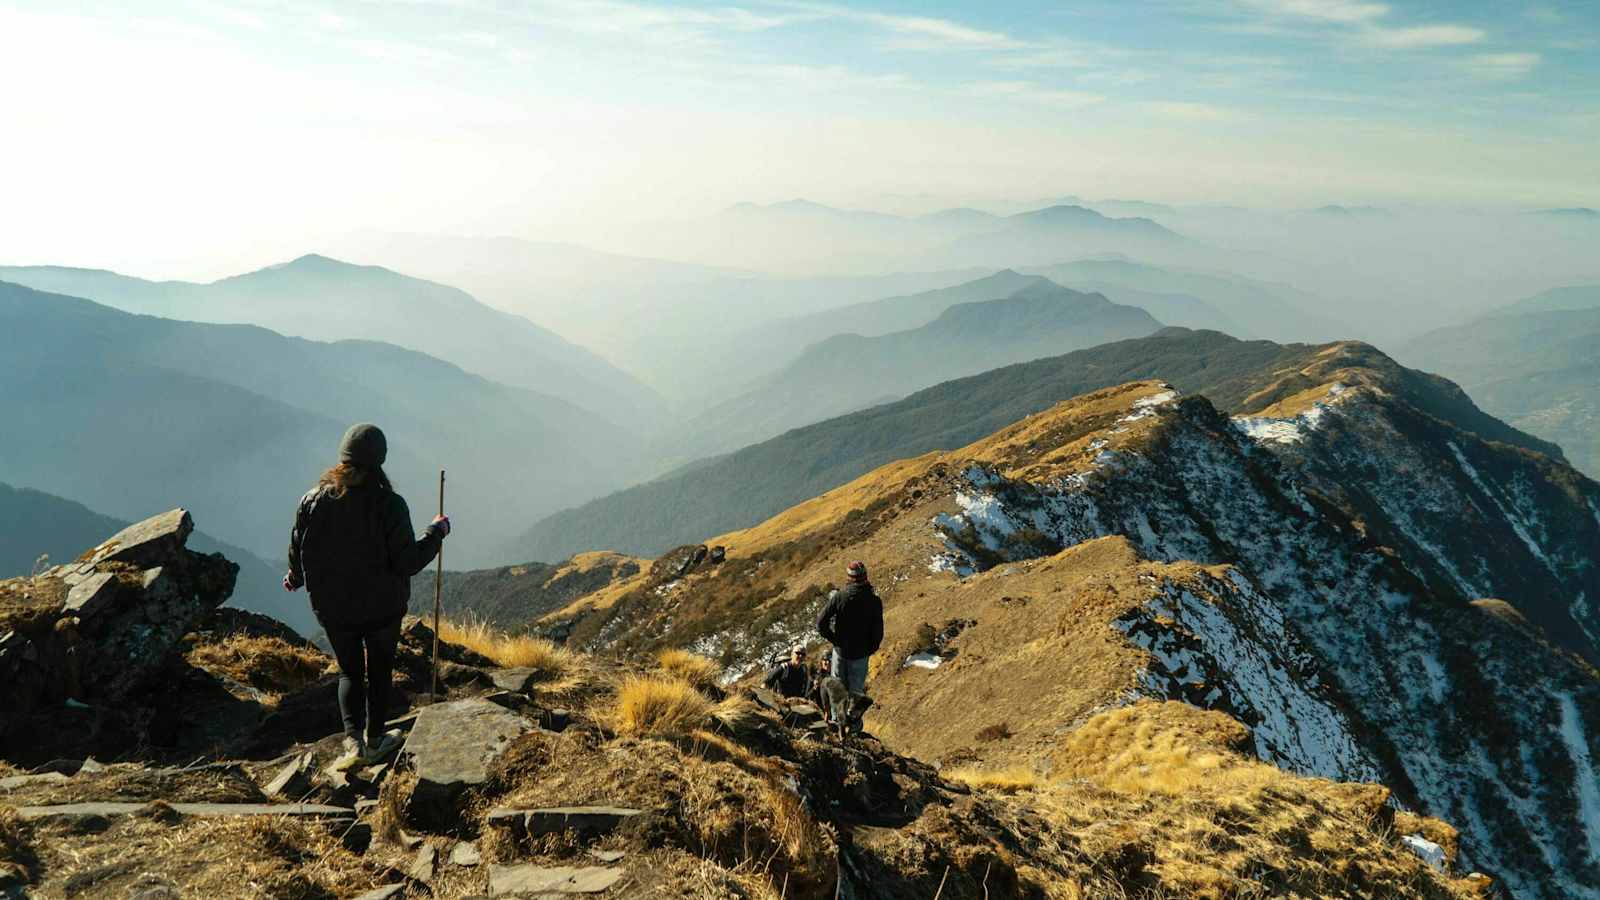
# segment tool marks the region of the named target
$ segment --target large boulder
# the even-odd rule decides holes
[[[233,591],[239,567],[218,554],[206,555],[187,550],[186,542],[195,525],[187,510],[175,509],[127,527],[73,561],[31,577],[0,582],[0,745],[14,725],[36,710],[70,701],[110,709],[140,689],[203,615],[226,601]]]

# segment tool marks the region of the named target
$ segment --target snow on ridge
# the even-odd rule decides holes
[[[1240,416],[1232,420],[1236,428],[1258,443],[1296,444],[1304,440],[1308,434],[1318,428],[1330,411],[1333,401],[1350,391],[1350,387],[1339,381],[1329,386],[1325,398],[1314,403],[1311,408],[1295,416],[1283,418]]]
[[[1288,771],[1346,781],[1381,781],[1381,771],[1359,743],[1346,716],[1320,692],[1320,681],[1313,672],[1314,660],[1298,648],[1299,642],[1277,604],[1240,576],[1214,585],[1223,603],[1213,603],[1169,582],[1139,610],[1111,626],[1151,654],[1151,666],[1140,673],[1140,686],[1147,694],[1225,711],[1250,725],[1257,756]],[[1206,692],[1194,697],[1197,688]]]
[[[1509,526],[1528,548],[1533,555],[1542,562],[1551,575],[1559,580],[1560,576],[1553,563],[1534,539],[1520,516],[1513,515],[1489,487],[1479,473],[1454,441],[1446,442],[1463,471],[1480,491],[1489,498]]]
[[[1575,789],[1579,802],[1590,861],[1600,865],[1600,774],[1596,771],[1575,699],[1569,691],[1556,694],[1560,715],[1560,728],[1564,742],[1576,768]]]

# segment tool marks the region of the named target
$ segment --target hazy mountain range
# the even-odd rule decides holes
[[[87,299],[130,312],[195,322],[259,325],[282,334],[324,341],[353,339],[379,341],[423,352],[504,384],[559,396],[621,424],[654,426],[663,413],[661,396],[597,356],[524,318],[486,306],[462,290],[373,266],[359,266],[312,254],[269,268],[205,284],[172,281],[152,282],[105,271],[54,267],[0,267],[0,280]]]
[[[1578,468],[1593,476],[1600,476],[1600,285],[1578,285],[1544,292],[1462,325],[1431,332],[1396,348],[1396,354],[1408,362],[1459,380],[1486,409],[1529,432],[1562,445]]]
[[[0,443],[0,468],[10,482],[72,499],[116,518],[133,520],[178,505],[189,507],[210,534],[272,559],[282,555],[294,502],[334,460],[339,436],[353,421],[378,421],[390,436],[389,474],[409,497],[419,526],[433,507],[439,468],[471,473],[450,488],[449,507],[462,515],[465,530],[487,536],[513,533],[543,510],[557,509],[631,482],[639,472],[634,443],[620,427],[565,400],[491,382],[421,353],[371,341],[320,342],[286,337],[256,326],[200,324],[134,315],[84,300],[0,282],[0,420],[7,423],[7,439]],[[485,543],[458,541],[459,562],[490,561]]]
[[[1142,309],[1114,304],[1102,295],[1078,293],[1041,278],[1028,279],[1005,272],[963,289],[968,292],[999,291],[987,299],[948,306],[934,320],[917,328],[871,336],[841,333],[806,347],[795,360],[749,392],[704,410],[674,431],[671,446],[681,454],[696,456],[734,449],[813,422],[897,398],[930,385],[1004,365],[1154,332],[1163,325]]]

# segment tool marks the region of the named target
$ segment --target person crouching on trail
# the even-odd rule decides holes
[[[339,449],[339,460],[299,502],[291,534],[284,588],[290,592],[306,586],[315,616],[327,634],[340,670],[338,700],[345,733],[345,753],[335,767],[348,768],[381,760],[399,746],[399,734],[386,734],[393,666],[402,620],[408,606],[411,578],[433,561],[450,529],[449,518],[437,515],[420,538],[413,534],[409,508],[403,498],[395,492],[383,470],[387,447],[385,434],[373,424],[357,424],[346,431]]]
[[[818,619],[817,628],[822,637],[834,645],[831,656],[831,674],[842,681],[850,693],[864,696],[870,656],[878,650],[882,642],[884,630],[882,604],[869,581],[865,564],[858,561],[850,564],[847,569],[848,584],[842,589],[833,593]]]
[[[766,688],[776,691],[785,698],[797,698],[806,697],[810,691],[810,673],[806,661],[806,649],[804,645],[797,645],[792,648],[788,659],[782,663],[768,671],[763,681]]]

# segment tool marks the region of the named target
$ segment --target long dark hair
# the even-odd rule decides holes
[[[392,486],[381,466],[367,467],[351,463],[341,462],[325,471],[319,478],[318,487],[326,488],[328,494],[336,499],[344,497],[350,488],[371,485],[384,492],[392,492]]]

